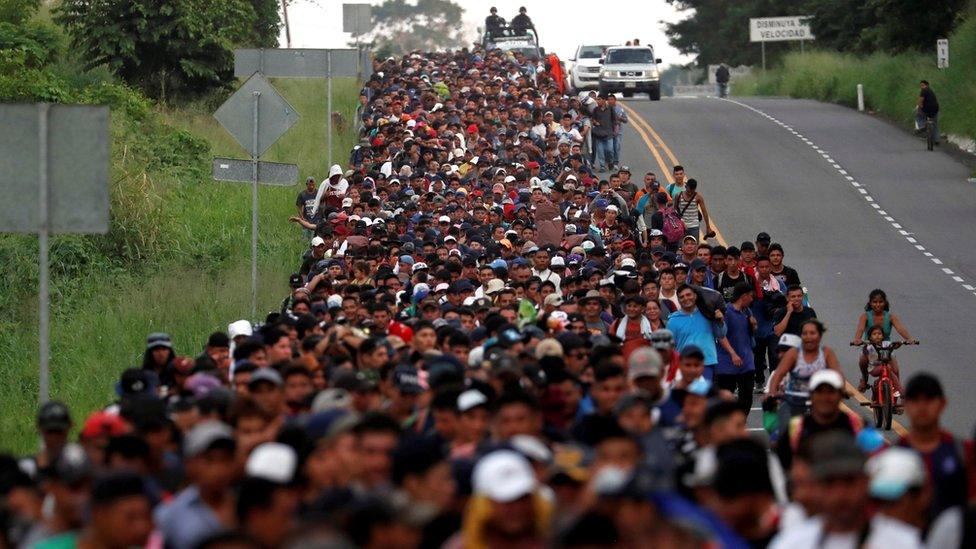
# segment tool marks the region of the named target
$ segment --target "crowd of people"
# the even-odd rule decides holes
[[[297,198],[294,218],[310,242],[279,309],[258,322],[239,320],[196,341],[175,341],[165,333],[149,334],[142,365],[120,372],[115,401],[83,418],[55,400],[40,407],[36,422],[42,446],[32,457],[0,457],[0,545],[12,547],[145,547],[196,548],[345,547],[391,548],[584,547],[973,547],[974,457],[969,442],[944,431],[939,421],[947,403],[940,380],[928,373],[913,373],[899,386],[908,424],[907,435],[887,440],[842,405],[847,385],[837,354],[823,343],[825,328],[805,298],[799,272],[785,264],[785,249],[765,232],[735,247],[707,243],[714,235],[698,182],[675,165],[669,186],[649,172],[636,181],[627,167],[593,164],[600,140],[608,135],[601,119],[613,98],[560,95],[545,66],[519,55],[476,49],[377,60],[360,98],[361,139],[344,167],[335,165],[323,181],[310,180]],[[855,337],[874,343],[907,331],[881,291],[872,293]],[[746,418],[761,414],[766,432],[749,431]],[[864,376],[876,366],[866,352]]]

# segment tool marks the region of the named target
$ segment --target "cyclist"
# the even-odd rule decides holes
[[[896,330],[903,340],[910,343],[918,343],[910,335],[898,316],[890,312],[890,304],[885,292],[880,289],[875,289],[870,292],[868,301],[864,308],[865,312],[860,315],[852,342],[853,345],[861,345],[865,340],[869,340],[868,326],[881,326],[883,333],[883,340],[891,340],[892,327]],[[864,391],[867,387],[867,363],[862,355],[860,366],[862,376],[859,385],[859,390]]]
[[[768,394],[774,395],[779,392],[782,380],[786,377],[787,383],[783,393],[791,415],[803,413],[810,395],[809,381],[812,375],[818,371],[829,369],[842,373],[835,352],[821,342],[826,329],[818,319],[808,319],[800,327],[801,348],[797,349],[789,349],[782,357],[770,381]]]
[[[858,390],[862,391],[867,388],[866,375],[868,373],[874,377],[881,375],[880,362],[878,354],[878,350],[886,340],[884,336],[884,331],[882,325],[874,325],[867,330],[867,335],[866,339],[869,344],[863,346],[863,350],[859,361],[859,365],[862,375]],[[901,397],[901,389],[899,379],[900,372],[897,360],[893,355],[890,359],[890,364],[892,368],[891,377],[895,400]]]
[[[926,80],[920,80],[920,92],[917,100],[916,111],[916,133],[924,134],[926,127],[926,119],[931,119],[933,124],[934,142],[937,146],[939,139],[938,116],[940,108],[936,95]]]

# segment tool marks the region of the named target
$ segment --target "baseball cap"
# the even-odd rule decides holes
[[[652,347],[658,350],[668,350],[673,348],[674,344],[674,335],[669,329],[659,329],[652,332],[650,340]]]
[[[246,320],[238,320],[228,325],[228,334],[231,340],[238,336],[251,336],[253,333],[253,329],[250,322]]]
[[[485,455],[475,466],[472,477],[474,492],[485,496],[492,501],[503,502],[510,502],[532,493],[536,487],[536,478],[531,465],[527,458],[517,452],[510,450],[498,450]]]
[[[251,453],[246,462],[245,472],[248,477],[264,479],[279,484],[288,484],[293,480],[298,460],[295,450],[291,446],[278,442],[266,442],[256,447]]]
[[[325,245],[325,243],[324,239],[319,236],[316,236],[311,239],[311,246],[314,247],[318,246]]]
[[[628,378],[632,381],[642,377],[660,377],[662,369],[662,361],[657,350],[650,347],[640,347],[632,352],[628,359]]]
[[[152,349],[158,347],[164,347],[172,349],[173,347],[170,335],[162,332],[156,332],[148,335],[147,340],[147,349]]]
[[[917,452],[912,449],[897,447],[892,447],[873,457],[866,463],[866,470],[870,478],[869,490],[872,497],[884,500],[895,500],[899,498],[910,489],[924,486],[926,482],[926,471],[924,462]]]
[[[234,448],[235,446],[232,429],[227,425],[218,421],[205,421],[194,426],[187,434],[184,440],[184,447],[183,449],[184,457],[191,458],[219,445],[228,448]]]
[[[342,388],[332,387],[319,392],[312,401],[311,410],[315,413],[320,413],[338,409],[343,410],[347,410],[351,408],[352,404],[352,397],[347,389]]]
[[[81,445],[76,443],[69,443],[63,448],[61,452],[54,461],[51,471],[56,478],[65,484],[76,485],[86,480],[90,480],[95,475],[95,468],[87,453]]]
[[[756,237],[755,241],[757,242],[761,242],[770,243],[771,239],[770,235],[766,232],[760,232]]]
[[[475,389],[470,389],[458,395],[457,404],[457,408],[459,412],[463,413],[479,406],[483,406],[487,405],[488,401],[487,397],[481,392]]]
[[[117,390],[120,396],[130,396],[140,394],[153,394],[158,383],[158,379],[153,372],[139,368],[129,368],[121,374]]]
[[[562,296],[554,293],[547,296],[544,301],[544,306],[552,306],[557,307],[562,306],[564,302]]]
[[[269,382],[273,384],[277,387],[283,386],[283,381],[281,376],[278,372],[271,368],[260,368],[252,374],[251,378],[247,387],[251,388],[255,387],[257,383],[264,382]]]
[[[80,438],[92,438],[102,436],[116,437],[124,434],[128,431],[128,427],[123,419],[117,413],[102,410],[92,413],[86,420],[80,434]]]
[[[446,215],[443,215],[438,218],[438,222],[441,223],[450,223],[451,221],[450,217]]]
[[[797,335],[784,333],[780,338],[778,342],[778,347],[796,348],[800,348],[802,344],[801,338]]]
[[[701,259],[696,258],[691,262],[690,267],[692,271],[701,269],[705,269],[707,266],[705,262]]]
[[[825,369],[815,372],[810,379],[810,390],[814,391],[820,386],[826,384],[838,390],[842,390],[844,386],[844,380],[842,375],[837,371],[829,369]]]
[[[854,436],[839,430],[831,430],[815,435],[810,442],[810,455],[811,471],[815,479],[822,480],[837,476],[858,475],[864,473],[865,456],[858,447]]]
[[[407,366],[400,366],[395,369],[393,375],[394,381],[394,385],[398,391],[405,394],[412,395],[420,394],[424,390],[420,382],[417,370],[415,368]]]
[[[39,429],[43,431],[65,431],[70,429],[72,423],[68,407],[62,403],[57,401],[48,401],[40,407],[37,418],[37,424]]]

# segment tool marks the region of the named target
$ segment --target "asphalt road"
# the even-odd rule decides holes
[[[856,353],[848,344],[871,289],[884,288],[895,311],[922,346],[897,351],[904,378],[923,368],[939,375],[950,398],[944,424],[956,434],[973,433],[976,385],[974,322],[976,318],[976,257],[971,249],[976,237],[976,188],[966,181],[970,170],[945,152],[927,152],[923,141],[883,121],[846,108],[810,101],[778,99],[747,99],[740,104],[715,99],[667,98],[659,102],[637,99],[625,101],[660,137],[666,147],[657,144],[652,132],[644,128],[662,161],[656,159],[632,122],[626,130],[621,157],[639,184],[645,171],[654,171],[663,182],[661,162],[669,169],[675,159],[685,166],[688,176],[695,178],[723,237],[735,246],[764,230],[785,247],[787,264],[797,269],[819,316],[827,324],[826,344],[834,348],[853,384],[858,379]],[[787,128],[746,106],[772,116]],[[750,417],[750,425],[755,425],[759,417]]]

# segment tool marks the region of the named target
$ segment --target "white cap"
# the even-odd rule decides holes
[[[429,269],[426,263],[422,262],[418,262],[414,264],[412,268],[412,272],[415,272],[419,270],[424,270]]]
[[[522,455],[512,450],[498,450],[483,457],[475,466],[472,477],[474,492],[485,496],[492,501],[503,502],[510,502],[532,493],[535,489],[537,484],[536,478],[530,462]]]
[[[476,407],[487,404],[488,401],[486,395],[475,389],[470,389],[458,395],[457,404],[458,411],[463,413]]]
[[[586,240],[581,243],[582,248],[587,252],[595,248],[596,246],[594,242],[587,240]]]
[[[802,340],[798,335],[785,333],[779,338],[778,344],[780,346],[786,346],[799,349],[802,344]]]
[[[440,283],[435,287],[434,292],[446,291],[450,288],[449,284],[445,283]]]
[[[473,295],[468,297],[463,300],[462,305],[463,306],[467,307],[473,305],[475,300],[478,299]]]
[[[231,340],[238,336],[246,336],[250,337],[253,333],[253,329],[250,322],[246,320],[238,320],[228,325],[228,333]]]
[[[896,500],[911,488],[924,486],[926,482],[926,469],[923,460],[915,450],[899,447],[891,447],[870,459],[866,465],[866,471],[870,477],[870,493],[873,497],[884,500]]]
[[[333,294],[328,297],[327,302],[327,307],[330,308],[341,307],[343,298],[340,294]]]
[[[821,385],[826,384],[838,390],[842,390],[844,387],[844,380],[842,375],[837,371],[829,369],[824,369],[816,372],[810,377],[810,390],[814,391]]]
[[[348,197],[347,197],[342,200],[341,207],[345,208],[346,207],[352,207],[353,203],[352,198]]]
[[[314,247],[322,245],[326,244],[325,243],[324,239],[319,236],[316,236],[311,239],[311,246]]]
[[[282,484],[287,484],[293,480],[297,464],[297,456],[293,448],[285,444],[274,442],[266,442],[254,449],[248,458],[245,469],[247,476],[254,478],[259,478]]]
[[[445,222],[449,223],[451,222],[451,218],[446,215],[442,215],[438,218],[438,222],[441,223]]]
[[[558,255],[553,257],[550,261],[550,266],[565,266],[565,261],[563,257]]]
[[[552,451],[538,438],[532,435],[520,434],[510,438],[509,442],[515,450],[532,460],[537,462],[548,463],[552,461],[553,457]]]
[[[507,183],[512,183],[516,181],[516,178],[513,176],[509,175],[504,178],[504,182]]]
[[[649,233],[650,238],[651,237],[664,237],[663,232],[659,229],[652,229]]]
[[[621,262],[621,267],[624,268],[628,267],[635,268],[637,266],[636,262],[633,258],[627,257],[628,258],[624,258]]]
[[[620,213],[619,212],[619,208],[615,205],[610,205],[606,208],[608,212],[609,211],[612,211]]]

